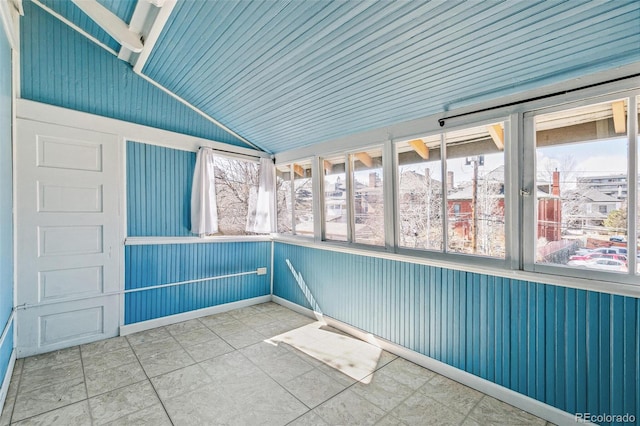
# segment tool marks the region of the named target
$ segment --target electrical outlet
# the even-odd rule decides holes
[[[257,275],[266,275],[267,273],[267,268],[265,267],[259,267],[261,268],[257,268]]]

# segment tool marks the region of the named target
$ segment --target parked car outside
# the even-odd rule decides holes
[[[626,272],[627,268],[626,263],[622,261],[613,259],[598,259],[594,261],[589,262],[584,265],[586,268],[593,269],[609,271],[622,272]]]

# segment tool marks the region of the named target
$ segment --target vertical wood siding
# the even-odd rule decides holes
[[[271,242],[247,242],[245,243],[227,243],[126,246],[125,251],[125,288],[130,289],[245,272],[254,271],[259,267],[270,267]],[[125,299],[125,325],[147,320],[270,294],[270,279],[268,274],[263,276],[249,275],[222,279],[126,294]]]
[[[151,145],[127,141],[127,236],[190,236],[190,206],[191,188],[196,155],[194,152],[183,151]]]
[[[294,269],[301,274],[323,313],[403,346],[571,413],[640,414],[640,299],[633,298],[401,262],[275,243],[274,294],[305,307],[311,307],[286,263],[287,258]]]
[[[13,267],[13,202],[12,159],[12,113],[11,109],[12,95],[11,48],[3,31],[0,35],[0,335],[4,329],[11,314],[13,306],[13,291],[14,283],[13,276],[14,272]],[[0,349],[0,384],[4,378],[13,346],[13,329],[11,329],[3,345]],[[0,23],[0,32],[3,27]]]
[[[21,96],[27,99],[126,121],[245,147],[244,143],[221,129],[135,74],[130,65],[113,56],[27,0],[24,4],[25,15],[21,20]]]

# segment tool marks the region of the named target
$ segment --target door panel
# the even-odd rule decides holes
[[[119,273],[121,253],[118,185],[119,171],[118,151],[119,139],[115,135],[18,119],[17,165],[16,170],[17,189],[16,200],[18,214],[17,225],[17,294],[18,306],[23,306],[18,313],[18,355],[25,356],[45,352],[117,335],[119,324],[119,296],[107,294],[120,291]]]

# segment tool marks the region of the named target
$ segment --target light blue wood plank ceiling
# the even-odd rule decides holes
[[[590,74],[640,62],[640,3],[636,0],[597,1],[576,0],[566,1],[513,0],[509,1],[207,1],[179,0],[141,72],[249,140],[274,153],[414,119]],[[119,3],[113,0],[107,5],[113,10]]]

